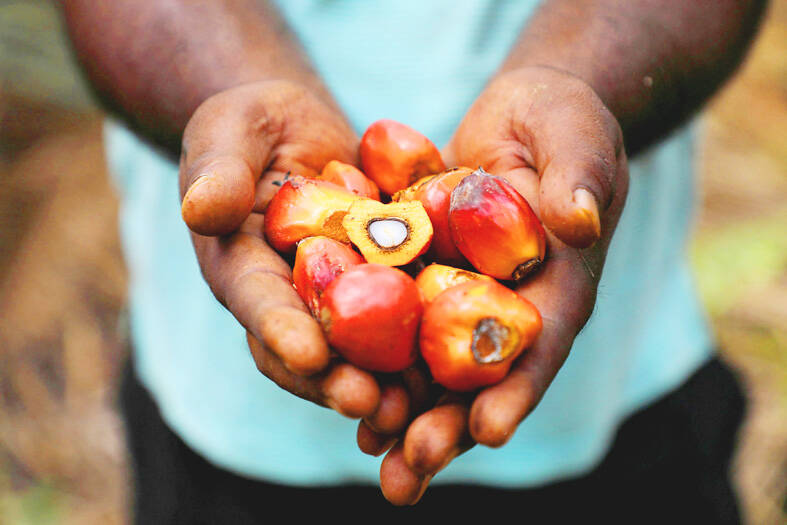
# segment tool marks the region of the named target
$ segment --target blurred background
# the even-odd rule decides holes
[[[123,429],[113,404],[127,334],[123,321],[126,278],[117,232],[118,205],[104,166],[100,112],[78,74],[52,0],[0,0],[0,524],[126,524],[127,476]],[[733,473],[742,498],[746,524],[787,524],[787,0],[775,0],[746,64],[709,105],[701,118],[702,138],[696,165],[701,183],[701,206],[690,250],[700,289],[725,359],[742,374],[751,401]]]

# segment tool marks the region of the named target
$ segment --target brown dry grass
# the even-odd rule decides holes
[[[125,493],[125,456],[120,423],[113,407],[114,390],[124,347],[117,320],[125,297],[125,276],[116,231],[117,203],[103,171],[103,154],[97,118],[91,117],[77,129],[71,128],[36,142],[1,173],[0,215],[24,231],[23,237],[14,239],[13,256],[6,261],[0,284],[0,386],[0,514],[22,520],[26,511],[18,507],[25,501],[13,498],[48,486],[58,507],[59,522],[87,524],[122,523]],[[22,194],[24,199],[6,198]]]
[[[746,522],[756,524],[787,524],[787,38],[787,0],[772,3],[768,19],[743,69],[710,105],[704,119],[705,134],[700,155],[700,169],[703,197],[700,219],[693,246],[695,267],[724,357],[743,373],[751,402],[735,466],[735,478],[742,495]]]

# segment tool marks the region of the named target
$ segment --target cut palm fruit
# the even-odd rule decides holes
[[[329,237],[340,242],[350,243],[342,224],[342,219],[353,203],[363,198],[338,185],[325,181],[295,176],[287,180],[272,199],[265,213],[265,236],[272,247],[281,253],[289,254],[295,251],[297,242],[306,237],[320,235]]]
[[[402,266],[410,263],[428,249],[433,235],[433,227],[423,206],[419,201],[383,204],[372,200],[360,200],[352,204],[342,223],[350,240],[359,250],[367,262],[392,266]]]

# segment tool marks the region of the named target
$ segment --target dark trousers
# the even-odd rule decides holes
[[[429,488],[419,504],[400,509],[387,503],[376,486],[354,486],[307,488],[283,486],[245,478],[212,465],[185,445],[164,423],[153,400],[136,379],[131,366],[127,367],[121,390],[120,403],[126,422],[133,477],[133,511],[136,524],[238,524],[274,522],[304,522],[315,514],[323,518],[370,523],[400,517],[461,524],[473,519],[528,523],[570,523],[600,520],[604,523],[740,523],[739,508],[729,478],[730,463],[745,410],[745,400],[735,374],[721,362],[714,359],[697,371],[684,385],[628,418],[620,427],[609,453],[593,471],[580,477],[532,489],[506,490],[467,485],[437,485]]]

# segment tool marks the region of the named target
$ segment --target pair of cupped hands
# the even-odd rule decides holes
[[[567,73],[542,66],[509,71],[494,78],[472,105],[442,153],[446,166],[479,167],[508,180],[529,202],[547,230],[547,259],[541,270],[515,289],[538,308],[544,324],[536,343],[521,356],[503,381],[474,393],[440,392],[429,380],[427,372],[414,368],[399,374],[377,376],[333,357],[319,325],[293,288],[291,268],[266,242],[263,233],[264,210],[287,172],[315,177],[331,159],[357,165],[359,139],[337,107],[300,85],[284,81],[268,81],[243,85],[214,95],[197,108],[184,131],[180,167],[180,184],[184,215],[203,274],[215,296],[246,329],[250,349],[259,370],[286,391],[360,421],[356,440],[362,451],[377,456],[387,452],[379,471],[383,496],[396,505],[417,503],[433,476],[458,455],[478,444],[499,448],[511,438],[519,424],[538,403],[568,355],[574,339],[593,311],[597,286],[609,242],[623,208],[628,184],[628,171],[621,130],[615,118],[587,84]]]

